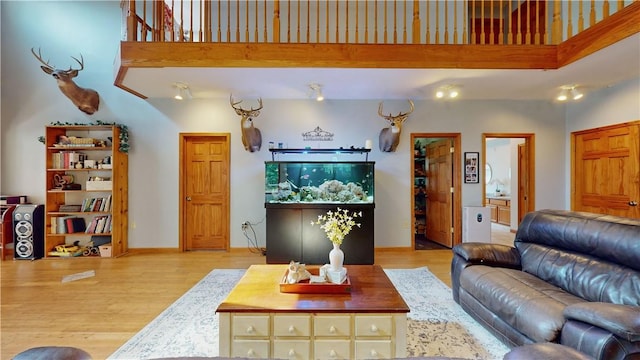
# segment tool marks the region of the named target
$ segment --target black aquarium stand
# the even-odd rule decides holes
[[[374,213],[375,203],[342,204],[312,203],[266,203],[266,264],[286,264],[292,260],[311,265],[322,265],[329,262],[328,255],[333,246],[331,242],[318,224],[310,225],[318,220],[318,216],[325,214],[330,210],[336,211],[338,207],[353,212],[362,212],[362,216],[354,219],[362,227],[354,227],[344,240],[341,247],[345,255],[344,264],[349,265],[369,265],[374,264]]]

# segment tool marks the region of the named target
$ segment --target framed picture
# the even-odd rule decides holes
[[[464,152],[464,183],[479,183],[479,152]]]

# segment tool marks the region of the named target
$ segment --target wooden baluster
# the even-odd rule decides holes
[[[326,4],[325,19],[326,26],[325,33],[325,42],[328,43],[330,42],[329,35],[330,31],[329,30],[329,20],[330,16],[329,7],[329,3],[327,0]]]
[[[335,43],[339,43],[339,11],[338,7],[339,5],[339,1],[336,1],[335,16],[335,21],[336,25],[335,32]]]
[[[126,31],[126,41],[137,41],[138,27],[137,29],[138,24],[136,16],[136,0],[130,0],[130,1],[123,3],[126,8],[126,14],[127,18],[126,22],[127,26]],[[144,28],[144,25],[141,27]]]
[[[147,0],[143,0],[143,8],[142,19],[143,23],[142,28],[142,41],[145,42],[147,41],[147,21],[146,16],[147,10]]]
[[[291,0],[287,0],[287,43],[291,43]]]
[[[320,41],[320,2],[316,0],[316,43],[319,43]]]
[[[297,42],[299,43],[301,42],[300,39],[300,0],[298,0],[298,23],[296,26],[296,35],[298,38]]]
[[[436,0],[436,15],[435,34],[435,44],[439,44],[440,43],[439,26],[439,17],[440,19],[439,4],[441,2]]]
[[[345,38],[344,43],[349,43],[349,1],[347,0],[345,0]]]
[[[274,4],[273,23],[273,42],[276,43],[280,43],[280,15],[279,4],[280,0],[274,0]]]
[[[448,20],[448,6],[449,2],[448,1],[444,3],[445,9],[445,16],[444,21],[445,19],[444,30],[444,44],[448,44],[449,43]]]
[[[417,44],[421,43],[420,34],[420,30],[421,26],[420,19],[419,0],[414,0],[413,3],[413,11],[412,34],[412,43]]]
[[[245,0],[245,42],[250,42],[249,31],[249,0]]]
[[[521,8],[522,8],[521,4],[520,4],[517,9],[517,33],[516,44],[522,44],[522,40],[521,21]]]
[[[622,10],[624,7],[624,0],[618,0],[617,3],[617,8],[616,12]]]
[[[531,44],[531,0],[526,0],[527,9],[526,28],[525,40],[525,44]]]
[[[394,0],[393,9],[393,43],[396,44],[397,44],[397,0]]]
[[[378,1],[374,1],[374,39],[373,43],[376,44],[378,43]]]
[[[559,44],[562,40],[562,31],[561,4],[561,0],[554,0],[553,22],[552,25],[552,44]]]
[[[596,17],[595,4],[595,0],[591,0],[590,19],[590,27],[594,26],[596,22]]]
[[[190,26],[189,31],[190,37],[189,35],[190,42],[193,42],[194,40],[193,21],[194,17],[193,4],[193,0],[192,0],[188,3],[190,3]],[[182,14],[181,17],[181,25],[183,22]],[[184,13],[181,10],[181,14]],[[180,31],[181,33],[184,31]],[[183,2],[182,2],[183,4],[185,3]]]
[[[356,0],[355,5],[355,44],[360,43],[359,38],[359,2]]]
[[[571,2],[567,2],[567,39],[571,38],[573,35],[572,15],[572,7]]]
[[[205,27],[204,36],[204,41],[207,42],[212,42],[212,11],[211,0],[205,0],[203,3],[203,10]]]
[[[403,39],[402,43],[405,44],[407,44],[407,1],[403,1]]]
[[[472,4],[471,9],[472,9],[471,26],[471,39],[470,39],[472,44],[476,44],[477,35],[476,34],[476,5],[475,0],[472,0]]]
[[[230,42],[231,40],[231,28],[230,30],[231,23],[231,19],[230,21],[231,15],[231,5],[230,1],[232,0],[227,0],[227,25],[226,38],[226,42]]]
[[[467,30],[467,23],[468,7],[468,2],[466,2],[462,5],[464,6],[463,11],[463,35],[462,44],[466,44],[468,43]]]
[[[486,43],[485,38],[485,19],[484,8],[485,8],[484,4],[484,0],[481,0],[480,13],[481,11],[480,18],[480,44],[484,44]]]
[[[579,0],[579,8],[578,27],[578,33],[582,32],[584,29],[584,25],[583,6],[583,0]]]
[[[312,42],[311,37],[311,4],[310,0],[307,0],[307,12],[306,19],[307,25],[305,33],[306,39],[306,43],[310,43]]]
[[[503,45],[504,43],[504,32],[505,34],[504,27],[504,22],[502,9],[503,3],[503,1],[501,0],[499,2],[499,10],[500,8],[499,15],[499,19],[498,40],[498,44]]]
[[[267,7],[267,2],[265,1],[263,1],[263,39],[264,43],[267,43],[268,41],[268,31],[267,12],[268,14]]]
[[[218,13],[217,20],[218,20],[217,27],[217,42],[222,42],[222,37],[221,32],[222,34],[221,25],[221,1],[219,0],[217,2],[218,6],[217,13]]]
[[[430,5],[429,0],[427,0],[426,3],[426,44],[430,44],[431,40],[430,35],[430,23],[431,25],[430,18]]]
[[[201,16],[200,17],[200,24],[198,32],[198,36],[199,42],[203,42],[204,36],[204,18],[203,20],[204,12],[204,1],[200,1],[199,3],[199,7],[198,12]]]
[[[154,2],[153,7],[153,25],[154,33],[153,41],[155,42],[164,41],[164,2]]]
[[[489,0],[489,12],[490,10],[489,17],[489,44],[493,45],[495,43],[494,38],[495,30],[493,24],[493,0]]]
[[[514,35],[512,29],[513,29],[512,16],[512,1],[507,0],[508,6],[509,21],[509,25],[507,31],[508,32],[507,37],[507,44],[512,46],[513,42],[513,37]]]
[[[546,1],[543,3],[544,7],[544,12],[543,10],[544,16],[544,21],[545,19],[544,25],[543,32],[545,36],[543,38],[543,44],[547,44],[551,43],[551,36],[552,31],[549,31],[550,27],[549,26],[550,22],[548,14],[548,2]]]
[[[602,10],[603,17],[601,18],[605,19],[609,17],[610,13],[610,9],[609,2],[608,0],[604,0],[603,5],[603,12]]]
[[[454,23],[453,28],[454,26],[453,35],[453,44],[458,44],[458,28],[457,30],[458,24],[458,20],[457,22],[458,16],[458,9],[457,11],[458,2],[456,1],[454,1]]]
[[[539,0],[535,0],[535,9],[534,22],[535,20],[534,29],[534,43],[537,45],[541,44],[540,43],[540,13],[540,4]]]
[[[365,23],[364,27],[365,29],[364,42],[367,43],[368,43],[369,36],[368,15],[368,4],[369,4],[368,0],[365,0],[365,17],[364,15]]]
[[[254,42],[259,42],[259,30],[258,32],[259,26],[259,9],[258,0],[255,0],[255,14]]]
[[[384,3],[384,19],[383,38],[383,43],[387,44],[385,43],[389,42],[386,40],[388,39],[387,34],[388,34],[387,29],[387,0],[385,0]]]

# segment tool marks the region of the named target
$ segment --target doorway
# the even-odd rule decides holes
[[[182,251],[203,250],[229,250],[230,244],[230,178],[230,136],[227,132],[223,134],[213,133],[181,133],[180,138],[180,157],[179,181],[180,193],[179,210],[180,214],[179,227],[179,246]]]
[[[411,160],[412,188],[412,249],[419,250],[448,249],[461,242],[461,151],[460,133],[413,133],[411,139],[414,149]]]
[[[483,204],[491,209],[491,216],[492,226],[502,226],[513,232],[517,229],[519,224],[526,213],[535,210],[534,134],[508,133],[484,133],[482,137],[484,180],[482,182]]]

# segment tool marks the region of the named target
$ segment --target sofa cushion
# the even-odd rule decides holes
[[[483,305],[494,312],[497,316],[531,339],[537,342],[558,341],[560,332],[565,321],[563,310],[567,305],[584,302],[585,301],[528,273],[512,269],[500,268],[479,265],[465,268],[460,275],[460,286]]]

